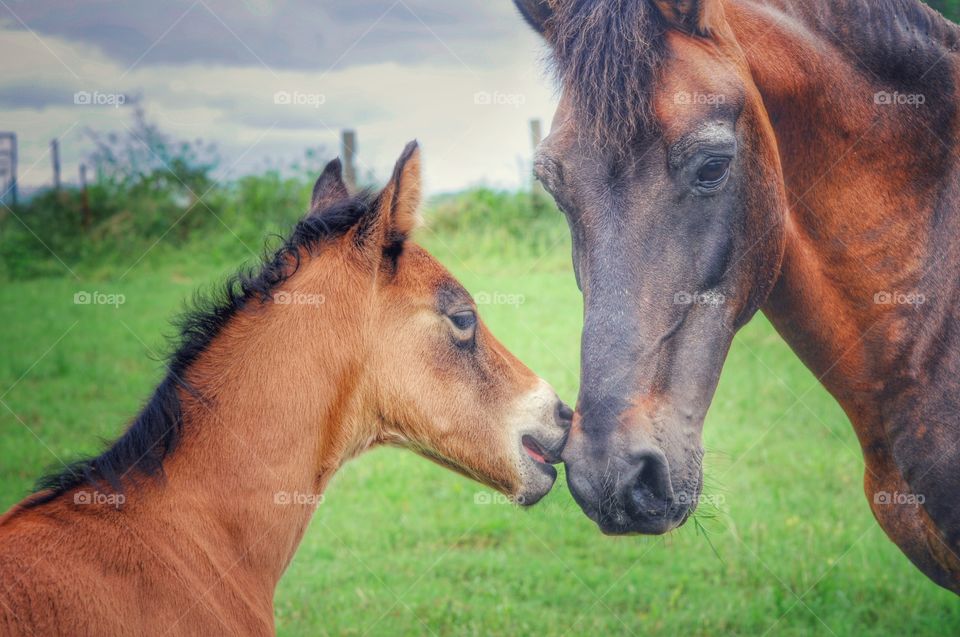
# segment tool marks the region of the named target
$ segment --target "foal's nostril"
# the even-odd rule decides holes
[[[574,410],[562,401],[558,401],[555,416],[557,423],[563,428],[568,429],[571,425],[574,414]]]
[[[670,505],[674,497],[669,470],[666,460],[661,452],[651,451],[638,455],[633,480],[627,483],[627,501],[643,512],[653,512],[652,509]]]

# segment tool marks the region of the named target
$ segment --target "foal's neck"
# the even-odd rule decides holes
[[[339,298],[318,267],[312,272],[301,272],[282,287],[289,304],[255,303],[239,312],[189,371],[189,381],[201,399],[183,392],[184,432],[180,446],[165,462],[166,481],[146,491],[148,499],[143,507],[131,506],[132,515],[158,516],[178,528],[182,541],[214,568],[263,600],[272,601],[274,588],[292,558],[329,479],[342,463],[362,450],[371,438],[363,429],[371,420],[361,412],[358,329],[341,318],[352,315],[349,298]]]
[[[957,134],[957,93],[960,81],[956,51],[957,29],[919,7],[895,16],[868,15],[866,0],[796,0],[778,3],[728,2],[727,14],[770,115],[778,141],[789,203],[786,250],[781,278],[764,310],[805,362],[850,413],[861,412],[864,403],[888,396],[904,366],[904,354],[917,348],[914,326],[919,321],[939,322],[956,295],[958,244],[950,239],[959,232],[956,149],[947,145]],[[921,308],[885,302],[888,298],[908,300],[935,291],[938,296]],[[907,69],[908,55],[931,62],[926,70]],[[822,24],[827,17],[838,34],[834,35]],[[929,22],[906,29],[908,20]],[[879,31],[888,31],[886,40],[878,40]]]

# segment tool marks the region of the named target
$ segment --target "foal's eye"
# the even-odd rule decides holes
[[[729,174],[730,158],[714,158],[707,161],[699,170],[697,174],[697,185],[702,189],[708,191],[715,190],[723,184]]]
[[[477,320],[476,314],[471,310],[464,310],[451,315],[449,317],[454,326],[459,330],[464,332],[472,330],[476,326]]]
[[[454,338],[456,339],[458,346],[468,348],[474,344],[476,334],[477,316],[473,310],[463,310],[447,315],[454,328]]]

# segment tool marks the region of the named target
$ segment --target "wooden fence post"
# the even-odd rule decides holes
[[[3,203],[9,192],[10,196],[9,200],[12,206],[16,206],[18,202],[18,183],[17,179],[18,161],[17,138],[15,133],[11,132],[0,132],[0,154],[5,148],[7,159],[7,166],[9,173],[9,181],[5,184],[0,184],[3,188],[0,192],[0,203]]]
[[[53,186],[56,191],[60,191],[61,187],[61,174],[60,151],[59,143],[58,139],[52,139],[50,144],[53,172]]]
[[[18,193],[19,189],[18,174],[18,141],[15,133],[11,133],[11,140],[12,147],[11,156],[12,193],[12,202],[15,207],[18,203]]]
[[[85,164],[81,163],[79,169],[81,196],[82,224],[84,228],[88,228],[91,225],[92,219],[89,203],[87,185],[87,168]]]
[[[355,164],[356,144],[356,133],[352,130],[342,130],[342,142],[343,174],[345,182],[350,189],[353,190],[357,187],[357,181]]]

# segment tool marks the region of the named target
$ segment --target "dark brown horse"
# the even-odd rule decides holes
[[[557,471],[547,463],[558,455],[573,415],[552,389],[506,350],[478,320],[472,298],[438,262],[409,239],[420,200],[420,151],[411,143],[383,192],[350,196],[340,177],[340,163],[332,162],[316,184],[311,212],[300,222],[285,245],[256,272],[234,278],[224,298],[189,318],[167,376],[127,432],[102,455],[77,463],[43,482],[41,490],[0,518],[0,635],[86,636],[127,635],[265,635],[273,633],[273,594],[331,477],[347,461],[377,444],[400,445],[497,489],[524,504],[533,504],[551,489]]]
[[[918,567],[938,584],[960,593],[960,185],[958,101],[960,29],[917,0],[515,0],[523,16],[549,43],[562,94],[551,132],[539,150],[535,170],[567,216],[574,239],[574,265],[586,303],[578,413],[565,454],[571,491],[585,512],[608,533],[663,533],[683,523],[695,507],[702,484],[701,428],[734,333],[761,309],[846,411],[856,429],[866,461],[865,492],[879,524]]]

